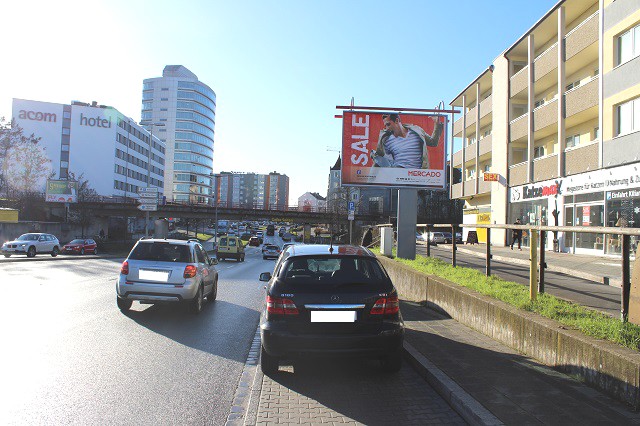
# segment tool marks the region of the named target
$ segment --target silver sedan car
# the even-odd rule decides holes
[[[218,261],[210,258],[200,244],[195,240],[184,241],[180,240],[150,239],[142,239],[136,243],[129,255],[122,265],[120,274],[116,281],[117,305],[121,311],[125,312],[131,308],[133,301],[138,301],[145,304],[166,303],[187,303],[193,313],[198,314],[202,309],[204,297],[213,302],[217,298],[218,274],[214,266]]]

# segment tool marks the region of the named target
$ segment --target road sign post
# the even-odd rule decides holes
[[[157,211],[158,204],[158,200],[159,192],[157,187],[143,187],[138,189],[139,200],[140,204],[138,207],[138,209],[145,212],[145,237],[148,237],[149,233],[149,223],[150,219],[149,214],[150,211]]]
[[[348,203],[348,210],[349,232],[349,244],[353,244],[352,238],[353,234],[353,223],[355,216],[355,202],[351,201],[349,202]]]

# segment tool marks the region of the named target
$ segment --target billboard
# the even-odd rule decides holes
[[[76,181],[58,180],[52,180],[48,179],[46,187],[46,202],[53,202],[76,203],[77,201],[78,186]]]
[[[376,186],[444,189],[446,185],[446,139],[447,117],[439,115],[428,115],[372,112],[343,111],[342,169],[342,186]]]

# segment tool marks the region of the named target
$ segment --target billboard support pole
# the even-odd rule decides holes
[[[416,236],[415,236],[417,221],[417,189],[408,188],[408,189],[398,189],[397,240],[398,244],[397,249],[397,256],[400,258],[415,260],[416,252]]]

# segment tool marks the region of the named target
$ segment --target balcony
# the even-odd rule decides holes
[[[475,184],[476,186],[476,180],[477,179],[473,178],[464,182],[464,196],[471,196],[476,195]]]
[[[528,86],[528,65],[510,78],[510,97],[513,97],[519,93],[523,90]]]
[[[517,140],[523,137],[526,137],[528,132],[528,120],[527,118],[528,114],[525,114],[510,122],[510,132],[511,138],[510,138],[512,142]]]
[[[565,175],[571,175],[576,174],[592,170],[596,170],[598,167],[598,143],[593,143],[591,144],[570,149],[565,152]]]
[[[472,108],[467,112],[466,117],[466,127],[468,128],[474,124],[475,124],[476,120],[477,106]]]
[[[533,160],[533,178],[534,182],[546,180],[556,178],[558,177],[558,154],[554,154],[547,156],[536,159]]]
[[[555,99],[550,102],[543,105],[534,110],[534,131],[538,131],[556,123],[558,118],[558,106],[557,99]]]
[[[482,156],[492,151],[492,135],[489,135],[480,140],[479,144],[479,155]]]
[[[461,116],[459,119],[454,122],[454,137],[461,133],[462,131],[462,127],[463,119]]]
[[[592,44],[598,42],[598,35],[599,21],[598,16],[599,12],[596,12],[568,33],[565,37],[565,62]]]
[[[456,183],[458,184],[453,184],[452,189],[452,199],[462,198],[462,193],[463,183]]]
[[[460,151],[455,152],[453,156],[453,166],[456,167],[462,165],[462,150],[458,150]]]
[[[489,96],[480,103],[480,117],[482,118],[492,112],[492,95]]]
[[[509,167],[509,186],[515,186],[522,185],[527,183],[527,171],[528,163],[524,162]]]
[[[592,80],[585,84],[577,87],[565,93],[565,105],[566,117],[572,116],[590,108],[598,106],[599,97],[598,78],[596,75]]]
[[[465,163],[476,159],[476,150],[477,146],[475,143],[465,147]]]
[[[486,181],[486,182],[482,179],[480,179],[479,184],[478,194],[482,194],[491,192],[491,186],[492,182],[490,181]]]
[[[541,54],[535,59],[534,73],[534,77],[535,81],[537,81],[555,69],[557,69],[558,63],[558,47],[557,43],[556,43]]]
[[[636,162],[640,159],[640,154],[637,147],[640,146],[640,132],[634,132],[623,135],[619,135],[608,141],[604,141],[603,154],[604,157],[603,164],[606,167]]]

